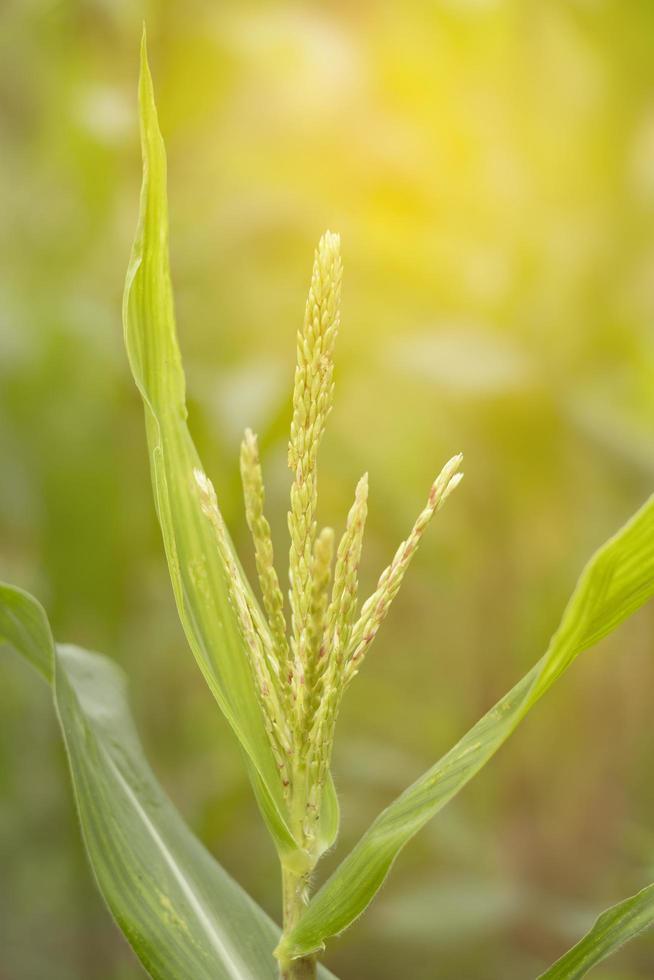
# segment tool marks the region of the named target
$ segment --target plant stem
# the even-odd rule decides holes
[[[283,911],[283,923],[284,933],[288,933],[297,922],[308,901],[308,875],[299,874],[287,868],[282,867]],[[315,980],[317,973],[317,965],[315,956],[309,956],[280,962],[280,980]]]

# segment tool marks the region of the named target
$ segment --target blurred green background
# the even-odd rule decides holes
[[[288,478],[285,459],[296,328],[301,321],[313,247],[325,227],[342,232],[345,268],[344,317],[337,355],[337,401],[322,453],[320,521],[341,529],[358,475],[370,472],[371,504],[362,578],[367,593],[422,506],[432,478],[449,455],[464,450],[466,479],[431,529],[379,640],[344,705],[334,770],[343,805],[342,855],[382,806],[450,746],[542,653],[584,560],[652,490],[654,477],[654,3],[644,0],[331,0],[321,3],[188,0],[2,0],[0,18],[0,577],[34,591],[48,609],[57,637],[107,652],[128,670],[136,720],[155,770],[187,820],[225,865],[273,915],[279,914],[277,863],[255,809],[236,746],[188,652],[175,612],[152,505],[141,409],[123,351],[120,317],[122,283],[136,218],[140,170],[135,98],[141,18],[146,17],[161,120],[169,151],[173,273],[193,432],[247,568],[253,568],[239,493],[237,446],[246,424],[260,432],[271,522],[283,569]],[[533,977],[588,927],[597,911],[654,879],[654,611],[650,606],[574,667],[482,774],[409,847],[367,916],[331,948],[326,961],[343,980],[522,980]],[[12,654],[0,663],[0,980],[136,980],[141,971],[97,896],[82,852],[62,746],[47,691]],[[593,975],[607,980],[654,977],[654,935],[638,940]]]

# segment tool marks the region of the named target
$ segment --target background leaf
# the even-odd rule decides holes
[[[652,926],[654,922],[654,885],[650,885],[636,894],[608,909],[600,915],[590,931],[571,949],[545,972],[540,976],[539,980],[577,980],[585,975],[594,966],[616,951],[627,942]]]
[[[0,642],[5,641],[11,643],[39,672],[50,683],[53,679],[53,642],[49,624],[41,606],[30,595],[20,590],[0,583]]]
[[[125,340],[134,378],[144,400],[155,500],[179,614],[188,640],[208,685],[244,748],[250,764],[255,794],[280,851],[294,850],[295,844],[287,825],[279,775],[266,736],[251,673],[229,598],[227,577],[218,552],[214,529],[202,511],[193,471],[204,471],[187,427],[184,377],[176,334],[169,265],[165,150],[158,121],[143,35],[139,97],[144,168],[139,223],[127,275],[123,307]],[[233,552],[234,563],[240,569],[237,556]],[[246,578],[242,575],[244,587],[249,590]]]
[[[399,851],[483,766],[504,742],[535,703],[567,668],[579,653],[606,635],[654,594],[654,496],[634,515],[630,521],[600,548],[585,567],[546,653],[530,672],[475,725],[448,753],[380,814],[353,850],[313,898],[302,918],[285,943],[285,948],[295,957],[320,948],[327,938],[343,931],[363,911],[379,889]]]
[[[281,931],[223,869],[192,834],[158,784],[144,756],[126,702],[123,673],[105,657],[70,646],[55,646],[44,611],[29,594],[6,585],[0,585],[0,639],[12,645],[46,677],[51,676],[54,701],[66,747],[84,841],[97,882],[110,910],[144,966],[155,980],[277,980],[277,967],[271,953]],[[321,976],[326,980],[332,975],[321,969]]]

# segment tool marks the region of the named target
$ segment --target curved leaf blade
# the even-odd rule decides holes
[[[151,976],[165,980],[187,976],[233,980],[245,977],[275,977],[271,958],[271,941],[277,930],[195,839],[162,792],[144,758],[125,705],[123,676],[108,660],[71,647],[58,647],[55,678],[56,704],[68,754],[81,826],[98,884],[116,920]]]
[[[229,581],[217,548],[215,532],[202,510],[195,473],[204,471],[186,424],[185,381],[177,339],[169,264],[165,149],[159,126],[143,34],[139,96],[143,169],[139,222],[127,274],[123,306],[125,341],[133,376],[143,398],[155,500],[178,611],[189,643],[208,685],[242,745],[249,761],[255,794],[280,852],[293,851],[296,846],[287,823],[281,783],[264,729],[250,668],[229,598]],[[254,606],[256,601],[243,574],[243,587],[248,589]],[[241,567],[229,541],[235,566]]]
[[[615,952],[626,943],[639,935],[654,924],[654,885],[650,885],[636,894],[609,908],[600,915],[590,931],[573,947],[544,973],[537,980],[578,980],[586,975],[590,969]]]
[[[193,835],[158,784],[146,760],[127,705],[124,675],[108,658],[70,646],[55,646],[43,608],[27,592],[0,584],[0,642],[10,643],[52,684],[53,697],[67,751],[77,807],[86,849],[100,890],[112,914],[151,977],[157,980],[277,980],[277,968],[272,952],[281,931],[221,867]],[[332,976],[325,970],[320,970],[323,980]]]
[[[385,879],[397,855],[408,841],[480,771],[539,699],[582,651],[612,631],[654,593],[654,496],[622,528],[598,550],[585,567],[546,653],[524,678],[487,713],[450,751],[380,814],[346,858],[313,898],[297,925],[285,940],[282,949],[287,956],[298,957],[322,948],[326,939],[342,932],[365,910]]]
[[[21,653],[42,676],[50,684],[53,678],[53,641],[48,621],[42,608],[30,595],[22,590],[0,583],[0,643],[7,642]]]

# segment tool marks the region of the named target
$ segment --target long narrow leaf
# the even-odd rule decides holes
[[[580,653],[614,629],[654,593],[654,496],[589,561],[566,608],[560,625],[543,657],[521,681],[504,697],[439,761],[380,814],[352,851],[313,898],[298,924],[285,941],[284,950],[289,956],[300,956],[323,947],[326,939],[343,931],[363,912],[382,884],[400,850],[485,764],[514,730],[530,709]]]
[[[165,149],[158,122],[144,36],[142,46],[139,97],[144,168],[139,222],[126,282],[123,311],[126,346],[134,378],[144,400],[155,500],[178,610],[189,643],[212,692],[245,749],[257,798],[281,852],[295,848],[287,823],[280,778],[267,739],[248,662],[229,597],[229,582],[217,548],[215,530],[203,512],[195,474],[204,472],[186,423],[185,382],[177,340],[169,268]],[[248,590],[253,604],[255,600],[243,575],[242,587]],[[234,567],[241,568],[232,549]]]
[[[272,951],[281,931],[220,866],[192,834],[158,784],[144,756],[127,706],[123,673],[105,657],[68,646],[55,646],[42,606],[24,591],[0,584],[0,643],[8,642],[49,680],[67,751],[79,817],[89,858],[99,887],[113,915],[149,974],[156,980],[276,980],[277,970]],[[322,969],[323,980],[332,975]]]
[[[587,974],[589,970],[654,924],[654,885],[650,885],[634,895],[604,911],[598,918],[590,931],[572,948],[541,976],[538,980],[578,980]]]

